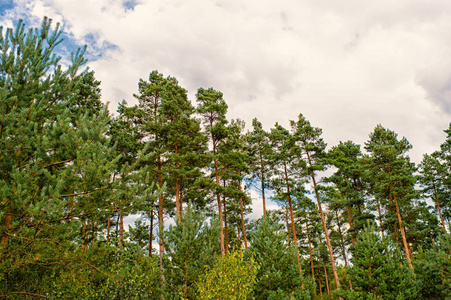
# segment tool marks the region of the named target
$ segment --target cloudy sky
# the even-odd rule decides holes
[[[117,103],[124,99],[130,104],[136,103],[132,95],[136,92],[139,78],[147,79],[150,72],[156,69],[164,74],[174,76],[187,89],[192,100],[199,87],[212,87],[223,92],[229,107],[228,118],[242,118],[248,125],[256,116],[268,130],[276,121],[286,126],[302,112],[314,126],[322,127],[324,140],[332,147],[340,141],[351,140],[361,145],[368,139],[368,135],[378,123],[407,138],[414,146],[409,156],[418,164],[423,154],[437,150],[445,138],[444,129],[448,128],[451,118],[451,0],[397,0],[364,1],[358,0],[324,1],[286,0],[275,1],[265,0],[232,1],[220,0],[2,0],[0,5],[1,25],[11,28],[20,17],[30,26],[38,26],[45,15],[60,23],[65,33],[65,47],[72,50],[75,45],[88,45],[88,65],[102,82],[103,100],[110,102],[110,110],[115,111]]]

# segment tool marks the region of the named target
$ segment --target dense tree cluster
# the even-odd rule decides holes
[[[196,95],[197,107],[188,99],[187,92],[175,78],[152,71],[147,80],[139,80],[136,106],[121,102],[115,117],[111,115],[101,100],[99,83],[91,70],[82,70],[84,48],[73,54],[71,65],[64,69],[55,50],[61,41],[59,28],[52,30],[48,19],[44,19],[41,29],[26,30],[21,21],[15,29],[0,30],[0,298],[15,299],[37,298],[68,299],[451,299],[451,246],[448,233],[451,214],[451,123],[440,149],[429,155],[417,166],[409,159],[410,142],[378,124],[363,147],[349,140],[327,148],[321,129],[313,126],[302,114],[286,128],[277,123],[267,132],[256,118],[247,132],[243,120],[227,120],[228,107],[221,92],[211,88],[199,88]],[[256,221],[246,217],[251,211],[250,189],[261,194],[263,216]],[[268,199],[279,203],[279,210],[267,210]],[[124,219],[133,216],[137,221],[126,229]]]

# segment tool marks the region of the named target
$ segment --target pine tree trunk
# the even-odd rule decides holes
[[[396,196],[396,194],[393,194],[393,198],[395,203],[398,220],[401,232],[403,243],[406,255],[406,257],[408,264],[411,269],[413,269],[413,267],[410,256],[409,251],[403,224],[402,226],[402,221],[398,203]]]
[[[121,251],[123,248],[123,240],[124,232],[123,215],[123,210],[121,207],[120,212],[120,238],[119,236],[120,240],[120,243],[119,243]]]
[[[161,275],[160,277],[162,281],[163,286],[165,282],[164,270],[163,261],[164,250],[163,235],[164,228],[163,209],[163,197],[162,193],[159,197],[158,219],[159,229],[159,259]],[[161,159],[162,158],[158,157],[158,183],[160,188],[164,187],[163,186],[162,174]],[[161,293],[160,299],[164,299],[164,295],[162,294]]]
[[[289,205],[290,214],[292,231],[293,237],[293,242],[295,246],[297,254],[297,261],[301,275],[302,273],[302,267],[300,261],[300,255],[298,247],[296,232],[295,225],[293,209],[292,205],[292,201],[290,191],[290,187],[288,179],[287,168],[285,161],[284,164],[284,169],[286,185],[287,189],[287,193]]]
[[[311,266],[312,275],[313,279],[315,277],[314,272],[314,263],[312,254],[312,250],[310,237],[308,233],[308,223],[307,226],[307,233],[309,249],[309,253]]]
[[[319,287],[320,293],[321,299],[323,295],[322,294],[322,288],[321,279],[320,272],[318,272],[318,277]]]
[[[376,198],[377,203],[378,211],[379,218],[380,228],[382,239],[384,239],[384,234],[382,226],[382,217],[381,212],[380,203],[379,199]]]
[[[111,215],[109,214],[108,213],[107,229],[107,243],[110,243],[110,233],[111,219]]]
[[[178,174],[176,174],[175,177],[175,187],[176,205],[176,213],[177,223],[180,224],[181,220],[181,208],[182,204],[180,200],[180,191]],[[179,154],[178,153],[177,141],[175,144],[175,155]],[[175,164],[177,171],[178,169],[178,163]]]
[[[265,192],[264,175],[264,166],[263,161],[262,154],[260,151],[260,156],[261,174],[261,185],[262,193],[263,211],[263,215],[266,215],[266,211],[265,196]]]
[[[153,235],[154,217],[153,210],[151,210],[150,217],[150,222],[149,239],[149,257],[152,257],[152,249]]]
[[[328,295],[330,295],[330,291],[328,277],[326,265],[324,261],[323,260],[323,265],[325,274],[325,278],[327,290]]]
[[[324,231],[325,231],[326,241],[328,248],[333,273],[337,288],[339,290],[340,286],[338,275],[336,268],[335,260],[333,255],[333,251],[330,240],[325,218],[322,208],[320,199],[315,178],[313,171],[311,171],[311,177],[313,182],[315,193],[317,200],[319,210]],[[309,157],[308,153],[307,153],[310,165],[311,166],[310,158]]]
[[[441,222],[445,235],[447,234],[447,233],[443,217],[441,211],[441,210],[437,193],[435,186],[435,185],[433,186],[435,199],[436,201],[437,207],[439,214]]]
[[[229,251],[229,243],[228,226],[227,215],[226,198],[224,194],[223,197],[223,202],[224,216],[225,234],[225,250],[227,254]],[[224,187],[226,186],[226,182],[224,179],[223,182]]]
[[[288,210],[285,210],[285,218],[286,222],[287,236],[288,244],[290,247],[291,243],[291,238],[289,222],[289,215]]]
[[[348,215],[348,219],[350,228],[353,228],[353,230],[354,231],[350,232],[352,244],[354,248],[355,246],[354,229],[354,225],[352,219],[351,208],[349,204],[348,194],[346,192],[347,209]]]
[[[246,251],[248,249],[248,245],[247,241],[245,225],[244,219],[243,204],[243,200],[241,195],[240,196],[240,213],[241,223],[243,235],[243,237]],[[238,171],[238,175],[240,179],[239,178],[238,185],[239,188],[240,194],[242,190],[241,187],[241,173],[242,172]]]
[[[220,242],[221,256],[225,256],[224,238],[223,217],[221,205],[221,201],[219,192],[218,190],[217,195],[218,210],[220,225]],[[219,184],[219,177],[218,162],[216,156],[216,147],[214,137],[213,139],[213,149],[214,157],[215,172],[216,184],[219,189],[220,182]]]
[[[340,225],[338,214],[335,212],[337,222],[338,230],[341,242],[343,258],[344,258],[345,266],[347,266],[347,259],[346,254],[344,241],[341,229],[341,223]]]

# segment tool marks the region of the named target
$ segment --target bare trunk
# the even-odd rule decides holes
[[[353,228],[353,231],[351,231],[351,239],[353,247],[355,247],[354,229],[354,225],[352,219],[351,208],[349,204],[348,194],[346,193],[347,206],[348,218],[350,228]]]
[[[322,208],[320,199],[317,187],[317,185],[313,170],[312,169],[310,173],[312,180],[319,210],[324,230],[330,258],[333,273],[336,284],[337,289],[340,289],[340,284],[336,267],[335,261],[331,244],[327,227],[326,222]],[[312,164],[309,152],[307,150],[306,152],[309,166],[312,167]]]
[[[243,237],[246,251],[248,249],[248,245],[247,241],[245,225],[244,219],[243,204],[243,200],[241,195],[240,196],[240,211],[241,223],[243,235]],[[238,175],[240,179],[239,178],[238,185],[239,188],[240,194],[242,190],[241,187],[241,173],[242,172],[238,171]]]
[[[320,295],[322,299],[322,286],[321,281],[320,272],[318,272],[318,279],[319,285]]]
[[[285,212],[286,227],[287,231],[287,235],[288,245],[291,245],[291,238],[289,222],[289,216],[288,216],[289,214],[287,209]]]
[[[266,211],[265,196],[265,192],[264,175],[264,166],[263,161],[262,154],[260,151],[260,156],[261,174],[261,186],[262,192],[263,210],[263,215],[266,215]]]
[[[396,194],[393,194],[393,198],[395,203],[398,220],[401,232],[403,243],[405,251],[408,264],[411,269],[413,269],[413,265],[412,264],[408,246],[404,229],[404,226],[402,225],[402,221],[398,203],[396,196]]]
[[[444,220],[442,216],[441,210],[438,197],[437,192],[434,184],[434,194],[437,206],[437,207],[439,214],[441,222],[445,235],[447,234],[447,231],[445,225]]]
[[[307,231],[306,229],[307,234],[309,249],[309,253],[311,266],[312,276],[314,279],[314,265],[312,253],[312,250],[310,237],[308,233],[308,223],[306,223]]]
[[[326,284],[328,295],[330,295],[330,291],[328,277],[326,265],[324,261],[323,260],[323,265],[325,274],[325,278]]]
[[[322,208],[320,199],[315,178],[313,171],[311,171],[311,177],[313,182],[315,193],[317,200],[318,206],[320,213],[322,223],[326,238],[326,241],[328,248],[333,273],[337,288],[338,290],[340,287],[340,285],[334,257],[327,227],[326,222]],[[309,162],[311,167],[310,159],[309,157]]]
[[[153,235],[154,217],[153,210],[151,210],[150,218],[150,222],[149,239],[149,257],[152,257],[152,249]]]
[[[384,239],[384,235],[382,225],[382,218],[380,204],[379,199],[376,199],[377,203],[378,211],[379,218],[380,228],[382,239]]]
[[[181,220],[181,208],[182,204],[180,200],[180,191],[178,174],[176,174],[175,177],[175,184],[176,208],[176,213],[177,223],[180,224]],[[175,153],[177,156],[178,152],[177,141],[175,144]],[[176,162],[176,169],[178,169],[178,165]]]
[[[223,218],[221,205],[221,201],[219,192],[217,192],[217,198],[218,210],[220,225],[220,242],[221,256],[225,256],[224,237]],[[219,175],[218,162],[216,156],[216,143],[214,138],[212,135],[213,148],[215,171],[216,184],[219,189],[220,182],[219,184]]]
[[[159,233],[159,261],[161,274],[160,277],[162,281],[162,284],[166,283],[165,282],[164,270],[163,261],[164,249],[163,234],[164,229],[163,208],[163,197],[162,193],[159,197],[158,217]],[[160,188],[164,187],[163,186],[162,174],[161,159],[162,158],[158,157],[158,183]],[[160,299],[164,299],[164,295],[162,294],[161,293]]]
[[[224,216],[225,234],[225,250],[227,254],[229,250],[229,246],[228,229],[227,214],[226,199],[225,195],[223,195],[223,202]],[[224,189],[226,185],[226,181],[224,179],[223,181]]]
[[[123,215],[123,210],[121,207],[120,212],[120,235],[119,233],[120,239],[120,243],[119,243],[121,251],[123,248],[123,238],[124,232]]]
[[[342,252],[345,264],[346,267],[347,265],[347,259],[345,250],[345,246],[343,237],[341,229],[341,223],[340,225],[338,214],[335,212],[337,224],[342,247]]]
[[[111,215],[109,214],[108,213],[107,229],[107,243],[110,243],[110,233],[111,219]]]

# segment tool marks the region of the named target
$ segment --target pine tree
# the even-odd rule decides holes
[[[247,142],[247,149],[248,149],[250,158],[254,158],[252,160],[251,168],[253,175],[253,180],[257,179],[260,180],[260,186],[263,204],[263,214],[266,215],[266,200],[265,189],[268,185],[271,163],[269,157],[271,154],[271,148],[269,139],[269,135],[263,128],[261,124],[255,117],[252,122],[253,130],[247,134],[246,138]]]
[[[365,299],[418,299],[418,288],[415,281],[413,270],[404,264],[396,244],[388,238],[381,239],[375,231],[375,226],[370,224],[359,236],[356,241],[355,249],[351,261],[354,267],[348,270],[355,290],[337,293],[347,299],[358,299],[359,296]]]
[[[321,128],[312,127],[302,114],[300,114],[298,120],[299,121],[290,121],[293,134],[293,140],[295,145],[298,146],[293,150],[299,153],[296,154],[303,159],[303,164],[305,168],[304,174],[311,178],[323,226],[331,264],[337,289],[339,289],[340,285],[331,243],[325,218],[323,211],[315,174],[315,171],[322,171],[325,167],[325,160],[324,160],[326,144],[320,136],[322,132]]]
[[[213,150],[213,162],[214,166],[217,192],[216,191],[219,218],[220,222],[220,237],[221,255],[224,256],[225,252],[222,205],[221,207],[220,186],[219,169],[218,160],[218,147],[226,135],[227,130],[225,125],[227,124],[226,114],[228,106],[224,100],[222,93],[211,88],[207,89],[199,88],[196,97],[199,104],[197,110],[201,115],[212,142]]]
[[[281,229],[280,224],[271,218],[270,213],[260,219],[255,232],[251,234],[252,238],[252,243],[245,255],[253,257],[260,267],[257,276],[257,283],[254,289],[253,296],[257,299],[310,299],[312,292],[312,285],[305,277],[301,277],[300,271],[296,264],[298,254],[295,245],[288,246],[285,242],[287,236]]]
[[[25,30],[24,24],[19,21],[15,30],[0,28],[0,194],[1,201],[0,228],[2,237],[0,249],[2,276],[2,294],[9,297],[30,295],[39,296],[51,289],[52,279],[78,261],[77,252],[81,244],[89,245],[104,228],[101,218],[112,187],[110,180],[116,162],[115,151],[106,135],[110,118],[105,107],[98,102],[98,82],[86,71],[80,71],[80,67],[87,61],[83,58],[84,49],[79,49],[72,57],[72,62],[67,69],[63,69],[55,52],[56,47],[61,41],[61,32],[58,25],[52,32],[51,21],[45,18],[40,29]],[[79,232],[84,231],[84,236],[80,239]]]
[[[370,140],[365,143],[365,148],[371,155],[371,160],[369,161],[368,170],[371,174],[370,176],[377,184],[376,197],[381,198],[390,199],[388,205],[394,204],[387,209],[393,209],[397,220],[397,225],[400,230],[406,258],[409,267],[413,268],[411,256],[405,230],[406,226],[401,214],[402,211],[407,212],[413,205],[412,199],[416,196],[414,188],[416,180],[413,174],[415,169],[406,153],[412,146],[405,138],[398,140],[396,133],[384,128],[379,124],[370,135]],[[395,235],[397,227],[395,227]]]

